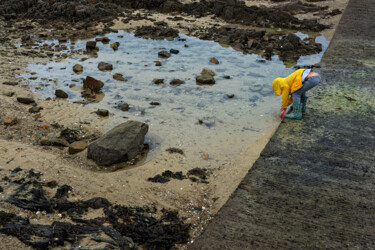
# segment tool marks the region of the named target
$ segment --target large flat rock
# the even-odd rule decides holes
[[[117,126],[112,129],[103,136],[89,145],[88,148],[87,158],[94,160],[98,165],[107,166],[118,163],[123,162],[134,159],[144,148],[144,140],[145,136],[148,131],[148,126],[147,124],[135,121],[128,121]]]

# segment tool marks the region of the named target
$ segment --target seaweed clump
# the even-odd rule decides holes
[[[111,203],[107,199],[98,197],[83,201],[68,201],[69,195],[74,195],[72,187],[65,185],[58,186],[54,197],[49,197],[45,189],[50,187],[49,183],[40,182],[41,173],[35,173],[32,169],[29,172],[21,171],[16,175],[12,173],[8,176],[3,177],[2,180],[7,182],[7,188],[13,187],[13,193],[4,201],[20,208],[35,212],[43,211],[49,216],[53,214],[70,219],[62,221],[53,221],[50,225],[30,223],[29,218],[20,216],[0,210],[0,233],[16,237],[25,244],[38,249],[45,249],[58,246],[83,247],[91,247],[109,249],[135,249],[139,247],[150,249],[170,249],[176,244],[188,243],[190,224],[185,224],[179,219],[177,211],[161,210],[161,216],[157,216],[157,208],[148,206],[140,207],[129,207]],[[103,212],[101,216],[93,219],[85,219],[90,213],[101,208]]]

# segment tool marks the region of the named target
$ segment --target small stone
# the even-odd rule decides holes
[[[39,35],[39,37],[45,38],[48,37],[48,32],[40,32]]]
[[[98,116],[103,116],[104,117],[109,115],[109,111],[105,109],[98,109],[96,112],[96,114],[100,115]]]
[[[130,107],[128,103],[123,103],[118,105],[118,109],[119,109],[125,112],[126,111],[128,111]]]
[[[36,102],[31,98],[25,97],[17,97],[17,101],[24,104],[31,104]]]
[[[153,61],[155,62],[155,66],[162,66],[162,63],[159,61]]]
[[[150,102],[150,105],[157,106],[161,104],[158,102]]]
[[[170,49],[170,53],[173,54],[178,54],[179,52],[179,50],[174,49]]]
[[[232,94],[227,94],[226,96],[230,99],[234,97],[236,95]]]
[[[3,82],[4,86],[5,85],[15,86],[18,85],[18,82]]]
[[[227,75],[222,76],[226,79],[230,79],[231,77],[228,75]]]
[[[88,41],[86,44],[86,50],[95,50],[96,48],[96,41]]]
[[[15,93],[16,92],[6,92],[2,94],[5,96],[12,97]]]
[[[70,145],[69,144],[65,139],[53,138],[46,137],[42,137],[40,141],[40,145],[47,146],[62,146],[66,147]]]
[[[159,57],[164,58],[168,58],[172,55],[168,52],[166,51],[160,51],[158,54]]]
[[[185,83],[183,80],[177,79],[173,79],[170,83],[170,85],[174,86],[178,86]]]
[[[28,112],[33,113],[37,113],[44,108],[40,107],[34,106],[35,107],[31,107],[28,111]]]
[[[17,121],[17,117],[13,117],[9,118],[5,120],[4,121],[4,125],[9,126],[17,124],[18,120]]]
[[[106,71],[111,70],[113,69],[113,65],[108,63],[102,62],[101,61],[98,65],[98,69],[102,71]]]
[[[127,79],[123,77],[123,75],[119,73],[115,73],[113,76],[113,79],[120,81],[127,81]]]
[[[100,91],[100,90],[104,85],[105,84],[101,81],[89,76],[88,75],[84,81],[83,79],[83,84],[84,88],[88,88],[93,91],[96,92]]]
[[[107,44],[111,41],[110,40],[108,37],[103,37],[101,40],[102,43]]]
[[[83,141],[77,141],[75,142],[74,142],[69,145],[69,149],[68,150],[69,154],[75,154],[84,150],[87,148],[87,142]]]
[[[113,43],[109,46],[114,50],[118,50],[118,48],[120,45],[120,43],[118,42],[114,42],[116,43]]]
[[[79,64],[77,64],[73,66],[73,71],[76,73],[82,73],[83,71],[83,66]]]
[[[211,57],[209,62],[215,64],[219,64],[218,58],[217,60],[215,57]]]
[[[61,89],[57,89],[55,92],[55,96],[59,98],[68,98],[68,94],[62,90]]]
[[[187,44],[185,44],[184,47],[187,48],[190,46]]]
[[[157,85],[163,85],[164,83],[164,79],[160,79],[156,78],[152,80],[153,83]]]

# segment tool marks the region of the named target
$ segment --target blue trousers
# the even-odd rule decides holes
[[[314,87],[320,83],[321,79],[320,75],[316,75],[318,76],[314,76],[310,77],[303,82],[303,86],[299,89],[293,92],[292,95],[293,99],[293,103],[298,104],[301,102],[301,97],[306,97],[305,93],[309,90]]]

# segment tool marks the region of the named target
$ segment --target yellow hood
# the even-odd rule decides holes
[[[279,78],[281,77],[274,79],[272,83],[272,87],[275,94],[277,95],[281,95],[282,93],[281,89],[281,85],[283,80],[283,78]]]

